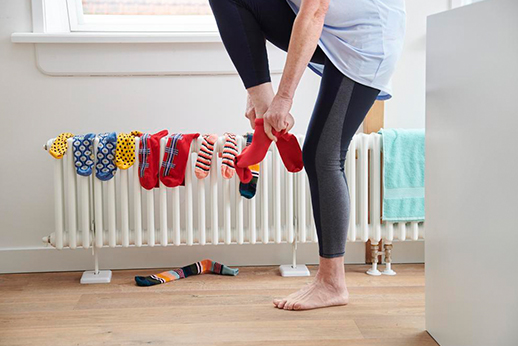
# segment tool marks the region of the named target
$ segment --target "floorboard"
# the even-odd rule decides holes
[[[24,274],[0,274],[0,346],[53,345],[146,345],[283,346],[350,346],[354,345],[373,346],[432,346],[437,345],[424,329],[424,266],[420,264],[393,265],[398,276],[371,277],[364,273],[368,266],[352,265],[345,267],[351,302],[348,306],[306,311],[287,311],[274,309],[271,300],[292,293],[313,278],[281,278],[276,267],[242,267],[237,277],[202,275],[151,287],[139,287],[134,284],[133,276],[154,274],[160,270],[134,270],[114,271],[112,283],[107,285],[79,285],[80,272]],[[317,267],[309,267],[313,277]]]

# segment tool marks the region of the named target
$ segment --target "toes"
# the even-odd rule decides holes
[[[294,302],[293,301],[289,301],[285,304],[284,309],[287,310],[292,310],[293,308],[293,307]]]
[[[282,300],[281,300],[279,304],[276,306],[280,309],[283,309],[285,306],[287,301],[288,300],[284,299]]]
[[[293,310],[302,310],[302,305],[300,303],[297,303],[293,304]]]
[[[277,307],[281,301],[280,299],[274,299],[273,302],[273,304]]]

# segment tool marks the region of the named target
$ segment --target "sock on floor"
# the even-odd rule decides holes
[[[195,169],[195,174],[198,179],[203,179],[208,176],[210,169],[211,164],[214,150],[214,146],[218,138],[217,134],[212,134],[208,135],[203,135],[203,139],[202,144],[198,153]]]
[[[164,130],[152,135],[147,133],[142,135],[139,148],[139,178],[141,186],[148,190],[158,187],[159,177],[160,143],[160,139],[168,134],[168,130]]]
[[[231,179],[234,174],[235,170],[234,163],[235,159],[238,154],[237,140],[235,134],[229,133],[225,133],[225,142],[222,154],[222,158],[221,171],[223,178]]]
[[[203,274],[210,272],[223,275],[236,276],[239,272],[239,268],[230,268],[224,265],[209,259],[206,259],[178,269],[167,271],[155,275],[145,276],[135,276],[135,281],[138,286],[150,286],[168,282],[194,275]]]
[[[61,159],[66,152],[68,148],[67,141],[69,138],[73,137],[73,134],[69,133],[60,133],[56,138],[51,146],[49,150],[50,155],[57,159]]]
[[[195,133],[193,134],[173,134],[168,138],[163,159],[161,164],[160,179],[165,186],[170,187],[175,187],[181,185],[184,180],[188,160],[190,153],[191,144],[194,139],[198,138],[199,133]]]
[[[93,150],[93,143],[95,138],[95,134],[90,133],[85,135],[77,135],[73,137],[73,151],[76,171],[78,175],[85,176],[90,176],[93,170],[92,169],[94,161]]]
[[[120,169],[124,170],[130,168],[134,164],[135,158],[135,137],[138,137],[142,135],[142,133],[138,131],[133,131],[130,133],[119,133],[117,137],[116,151],[115,160],[115,165]]]
[[[250,199],[254,197],[256,193],[257,184],[259,176],[259,172],[260,168],[259,163],[248,167],[250,169],[252,176],[251,182],[245,183],[241,182],[239,186],[239,191],[242,196],[248,199]],[[252,141],[253,135],[252,133],[248,133],[246,136],[247,139],[246,146],[250,145]]]
[[[108,133],[99,134],[99,142],[97,147],[96,160],[96,176],[99,180],[105,181],[109,180],[114,177],[117,168],[114,163],[117,137],[116,132]]]

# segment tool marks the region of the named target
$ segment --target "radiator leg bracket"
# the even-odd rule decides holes
[[[112,275],[112,271],[110,270],[101,270],[96,273],[95,271],[84,271],[80,281],[81,284],[93,284],[110,283],[111,281]]]

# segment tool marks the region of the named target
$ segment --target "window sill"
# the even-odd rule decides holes
[[[123,33],[109,32],[78,32],[74,33],[13,33],[10,40],[14,43],[54,43],[65,44],[94,43],[163,43],[220,43],[221,39],[218,32],[214,32],[170,33],[151,33],[139,32],[131,33],[127,32]]]
[[[235,69],[226,52],[218,32],[167,33],[135,32],[131,33],[101,32],[78,32],[74,33],[12,33],[11,40],[14,44],[29,43],[35,45],[36,66],[43,74],[51,76],[137,76],[148,75],[155,76],[236,74]],[[267,43],[271,74],[281,74],[284,65],[286,54],[272,45]]]

